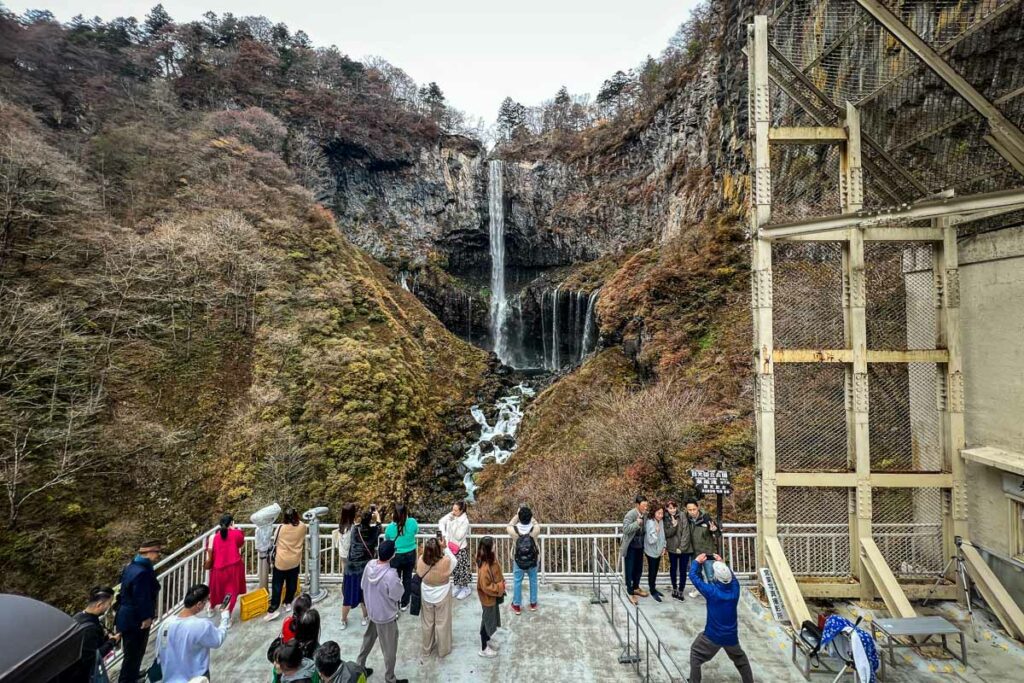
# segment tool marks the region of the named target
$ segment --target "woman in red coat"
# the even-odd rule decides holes
[[[213,534],[207,547],[212,556],[209,582],[210,592],[210,604],[218,607],[228,593],[232,595],[228,607],[229,614],[233,610],[240,595],[246,593],[245,568],[240,551],[244,544],[244,533],[233,526],[233,516],[226,512],[220,519],[219,529]]]

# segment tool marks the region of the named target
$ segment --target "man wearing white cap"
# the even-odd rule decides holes
[[[707,581],[703,578],[702,565],[711,559],[703,553],[696,557],[689,570],[689,578],[698,591],[705,597],[707,605],[707,616],[705,629],[692,643],[690,655],[690,683],[702,683],[701,667],[717,655],[719,649],[724,649],[740,674],[743,683],[753,683],[753,676],[750,663],[738,640],[737,609],[740,593],[740,587],[732,572],[719,555],[713,555],[713,580]]]

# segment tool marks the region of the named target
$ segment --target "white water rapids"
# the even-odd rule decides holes
[[[515,436],[523,416],[523,400],[534,396],[536,392],[524,382],[513,388],[511,392],[498,400],[495,406],[498,412],[495,423],[492,427],[479,405],[472,406],[471,413],[481,428],[480,436],[476,442],[467,449],[463,463],[467,470],[464,480],[468,500],[473,501],[476,488],[474,481],[474,473],[484,467],[485,462],[490,461],[500,465],[505,463],[516,449]]]

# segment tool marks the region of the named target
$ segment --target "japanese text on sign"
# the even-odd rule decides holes
[[[690,474],[694,481],[696,487],[702,495],[711,494],[721,494],[730,495],[732,491],[728,472],[723,470],[691,470]]]

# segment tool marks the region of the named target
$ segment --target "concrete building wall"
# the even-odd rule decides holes
[[[962,342],[965,383],[967,447],[986,445],[1024,454],[1024,226],[976,236],[963,241],[960,246],[960,259]]]
[[[965,388],[967,448],[993,447],[1007,452],[1024,467],[1024,424],[1024,226],[971,237],[960,242],[961,333]],[[984,548],[986,558],[1017,602],[1024,605],[1024,565],[1009,559],[1009,503],[1003,484],[1003,470],[976,462],[968,462],[969,525],[972,542]]]

